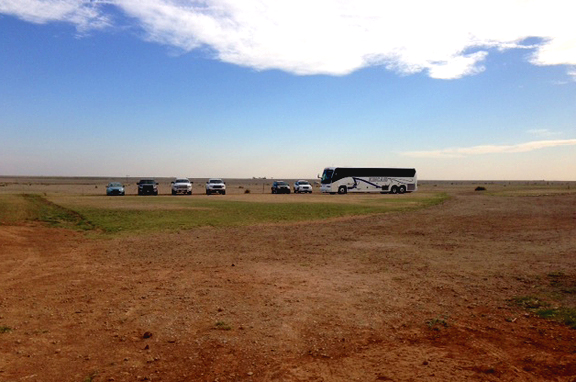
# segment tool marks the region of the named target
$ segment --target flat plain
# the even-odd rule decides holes
[[[509,381],[576,381],[576,182],[421,182],[418,192],[402,195],[321,195],[316,186],[312,195],[269,195],[270,179],[229,180],[227,196],[205,196],[202,179],[196,179],[193,196],[169,196],[169,179],[160,179],[160,196],[136,196],[135,179],[119,179],[128,185],[126,197],[104,197],[107,179],[95,178],[0,178],[0,381]]]

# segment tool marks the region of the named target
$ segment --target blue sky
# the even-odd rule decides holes
[[[0,0],[0,175],[249,177],[312,178],[327,166],[417,167],[420,179],[475,180],[576,180],[576,30],[569,15],[570,1],[403,2],[399,4],[376,1],[244,1],[124,0],[110,1],[50,0]]]

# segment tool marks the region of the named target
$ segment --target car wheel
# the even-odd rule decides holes
[[[226,191],[222,191],[221,195],[222,193],[222,195],[226,195]]]
[[[406,187],[404,186],[400,186],[398,190],[399,194],[404,194],[406,191]]]
[[[192,194],[192,191],[188,191],[187,194],[190,195]]]
[[[172,195],[176,195],[176,193],[173,189],[172,191]]]
[[[338,189],[338,193],[341,194],[345,194],[347,193],[347,189],[346,186],[340,186]]]

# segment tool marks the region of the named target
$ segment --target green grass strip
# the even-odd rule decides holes
[[[101,208],[89,203],[84,206],[78,200],[65,206],[82,215],[103,232],[111,234],[124,233],[147,233],[159,231],[169,231],[207,226],[217,227],[244,226],[271,223],[285,223],[321,220],[340,217],[406,211],[427,207],[443,202],[448,197],[444,194],[437,194],[424,198],[407,200],[403,203],[391,198],[388,203],[371,201],[351,204],[341,203],[299,203],[295,202],[279,203],[215,200],[199,200],[192,198],[177,198],[161,199],[140,197],[137,201],[142,207],[131,205],[130,209],[122,208]],[[122,199],[118,198],[119,203],[125,200],[131,202],[128,198]]]
[[[83,230],[97,229],[108,234],[142,234],[163,231],[173,231],[208,226],[216,227],[245,226],[272,223],[284,223],[322,220],[340,217],[410,211],[442,203],[449,197],[442,193],[432,193],[410,198],[371,198],[351,200],[345,197],[336,200],[327,195],[327,202],[277,202],[243,201],[212,199],[161,197],[126,197],[112,198],[88,196],[78,196],[52,197],[49,201],[43,196],[35,194],[0,195],[0,224],[18,224],[29,221],[41,221],[51,226]]]
[[[50,226],[80,230],[87,230],[95,228],[82,216],[76,212],[58,205],[37,194],[20,194],[16,195],[0,195],[0,224],[8,225],[21,224],[26,222],[35,221],[46,223]]]

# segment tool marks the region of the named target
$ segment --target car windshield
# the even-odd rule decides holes
[[[332,176],[334,172],[334,170],[330,169],[326,169],[323,174],[321,179],[321,183],[324,184],[330,184],[331,182]]]
[[[118,183],[111,183],[110,182],[109,187],[122,187],[122,184]]]
[[[142,180],[141,179],[140,184],[155,184],[155,181],[153,180]]]
[[[219,184],[224,182],[220,179],[210,179],[209,183],[212,183]]]
[[[282,181],[283,182],[277,182],[277,185],[287,186],[288,184],[287,183]]]
[[[305,181],[299,181],[298,184],[301,185],[309,185],[309,182]]]
[[[189,183],[189,180],[187,179],[176,179],[175,183]]]

